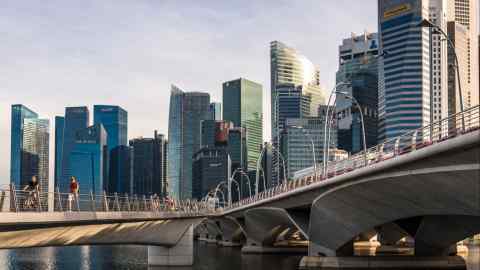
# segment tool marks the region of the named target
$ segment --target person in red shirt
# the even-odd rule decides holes
[[[69,211],[73,210],[72,209],[72,201],[77,201],[78,198],[79,186],[78,182],[74,176],[71,176],[70,181],[70,191],[68,199],[69,203]]]

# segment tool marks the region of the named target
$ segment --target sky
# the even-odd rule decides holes
[[[63,115],[65,106],[77,106],[99,104],[120,105],[129,112],[129,139],[140,136],[151,137],[155,129],[167,135],[170,85],[174,84],[186,91],[204,91],[210,93],[212,101],[221,101],[221,82],[243,77],[261,83],[264,89],[264,140],[270,138],[269,95],[270,90],[269,43],[273,40],[279,40],[299,50],[320,68],[322,84],[327,90],[334,86],[339,43],[353,33],[377,32],[377,0],[293,0],[190,1],[144,0],[81,0],[76,1],[54,0],[2,0],[0,6],[0,143],[0,182],[8,182],[10,155],[10,104],[22,103],[51,121],[50,156],[50,177],[53,178],[54,140],[54,116]]]

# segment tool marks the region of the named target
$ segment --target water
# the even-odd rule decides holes
[[[218,248],[214,245],[202,243],[196,243],[195,252],[195,263],[194,267],[178,268],[161,267],[149,268],[147,264],[146,247],[136,246],[115,247],[111,246],[88,246],[55,248],[51,247],[14,250],[0,250],[0,270],[35,270],[39,269],[54,270],[64,269],[73,270],[127,269],[132,270],[172,270],[264,270],[297,270],[301,256],[274,255],[246,255],[241,253],[239,248]],[[468,270],[480,270],[480,246],[471,247],[467,257]]]

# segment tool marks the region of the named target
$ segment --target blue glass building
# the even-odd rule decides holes
[[[87,107],[67,107],[65,110],[65,119],[63,137],[63,142],[61,162],[62,178],[60,182],[56,183],[61,192],[68,192],[69,189],[70,177],[72,175],[70,164],[70,155],[75,145],[76,141],[76,135],[78,131],[83,130],[87,128],[89,124],[89,111]]]
[[[379,54],[384,56],[379,59],[379,118],[380,124],[379,139],[387,139],[395,137],[428,124],[430,120],[430,66],[429,43],[429,29],[417,26],[421,21],[429,18],[429,2],[425,0],[378,0],[379,13],[379,37],[380,49]]]
[[[133,194],[133,148],[128,146],[120,145],[110,150],[109,167],[109,178],[104,180],[108,182],[104,184],[107,193],[111,194],[115,192],[121,194]]]
[[[31,180],[32,176],[36,176],[39,182],[41,192],[49,192],[49,119],[39,119],[36,113],[21,104],[12,105],[11,126],[11,178],[10,183],[15,185],[19,188],[23,188]]]
[[[128,114],[125,110],[118,106],[110,105],[94,105],[94,124],[102,124],[107,132],[107,143],[109,151],[116,147],[120,145],[128,146]]]
[[[61,116],[56,116],[55,119],[55,163],[54,174],[55,172],[54,179],[54,186],[58,186],[58,184],[61,180],[62,174],[62,161],[63,145],[64,141],[63,140],[63,135],[65,123],[65,118]]]
[[[107,134],[102,124],[96,124],[94,125],[76,132],[74,143],[71,151],[69,157],[70,170],[71,174],[75,176],[79,182],[80,188],[84,193],[92,191],[96,194],[102,194],[104,189],[104,160],[108,150],[107,145]]]
[[[193,155],[200,149],[201,137],[200,135],[201,121],[210,119],[210,112],[209,108],[210,102],[210,96],[208,93],[194,92],[184,92],[180,89],[172,85],[170,100],[168,136],[169,140],[168,147],[168,178],[169,182],[168,191],[169,195],[177,199],[183,199],[192,198],[192,167]]]

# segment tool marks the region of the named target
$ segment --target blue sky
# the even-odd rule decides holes
[[[72,1],[58,0],[2,0],[0,12],[0,140],[3,144],[0,148],[0,179],[9,179],[10,121],[10,104],[21,102],[52,121],[51,146],[50,154],[53,161],[53,119],[55,115],[62,115],[66,106],[101,104],[117,104],[129,111],[129,137],[152,136],[154,128],[167,134],[170,84],[175,84],[188,91],[205,91],[210,93],[213,100],[221,101],[221,83],[241,76],[261,83],[265,90],[264,105],[267,113],[269,86],[269,41],[280,40],[298,49],[320,67],[322,84],[329,89],[334,85],[334,74],[337,67],[337,48],[342,39],[349,36],[351,32],[377,31],[377,0],[311,0],[231,1],[91,0]],[[266,128],[264,133],[269,135],[270,129]]]

